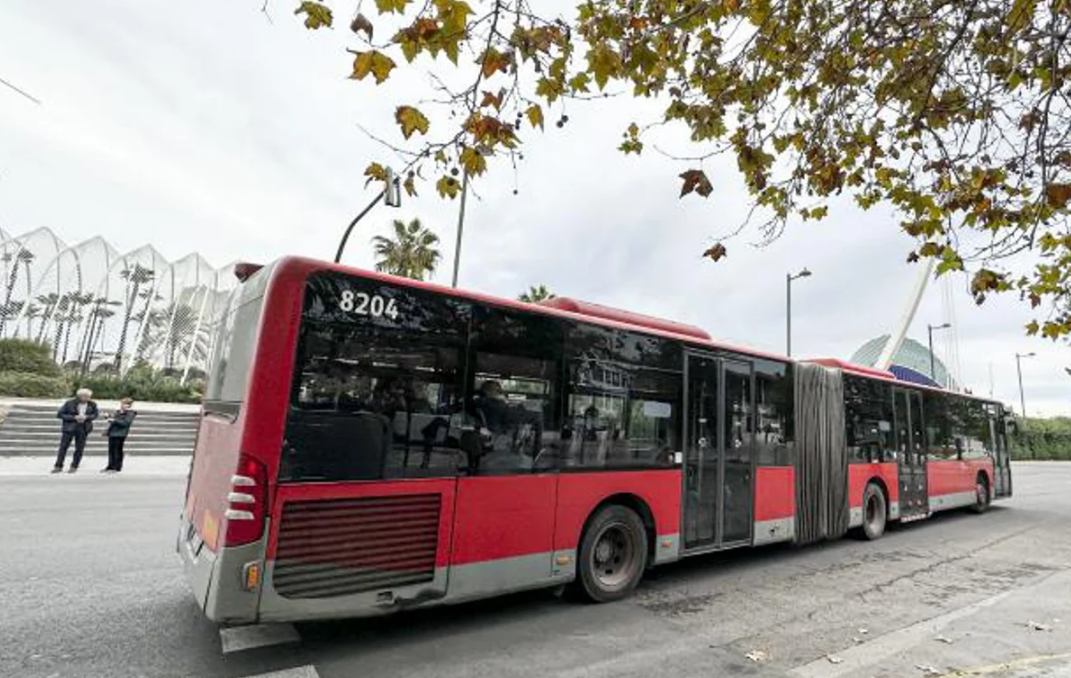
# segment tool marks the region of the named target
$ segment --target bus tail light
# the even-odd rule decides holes
[[[257,541],[261,536],[267,512],[267,474],[265,466],[255,459],[245,454],[240,454],[237,472],[231,478],[231,488],[227,495],[227,507],[224,513],[226,524],[224,531],[223,546],[239,546]]]

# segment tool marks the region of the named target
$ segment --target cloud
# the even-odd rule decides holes
[[[17,3],[0,23],[0,61],[7,76],[43,99],[40,107],[0,90],[0,227],[16,232],[47,224],[70,242],[98,233],[128,250],[150,241],[171,259],[196,249],[217,266],[236,259],[267,260],[287,253],[331,258],[344,227],[373,195],[363,189],[363,169],[372,159],[401,166],[394,154],[362,134],[358,123],[389,139],[401,141],[391,122],[395,105],[427,96],[427,81],[417,74],[377,86],[349,81],[346,30],[309,33],[279,3],[272,25],[259,13],[260,1],[223,3],[195,0],[178,8],[159,1],[64,2]],[[837,203],[826,222],[793,223],[781,238],[764,249],[748,245],[754,233],[728,240],[729,256],[716,264],[699,256],[718,236],[732,232],[746,217],[749,204],[731,159],[714,158],[703,164],[716,188],[710,199],[678,198],[680,164],[649,147],[641,159],[615,151],[626,125],[656,116],[659,103],[614,98],[546,111],[549,124],[567,112],[570,122],[540,134],[526,133],[525,158],[515,171],[504,161],[476,185],[467,206],[460,278],[463,286],[509,297],[541,282],[559,293],[697,324],[726,341],[779,352],[785,348],[785,274],[807,266],[815,275],[793,283],[793,344],[796,355],[848,357],[864,341],[894,329],[915,283],[918,267],[904,263],[913,242],[898,231],[894,214]],[[1039,355],[1022,363],[1029,411],[1071,413],[1067,347],[1024,337],[1022,327],[1031,315],[1014,298],[994,299],[976,308],[959,280],[953,299],[962,381],[979,393],[988,393],[991,363],[995,397],[1018,403],[1014,353],[1034,351]],[[442,238],[444,259],[435,279],[450,282],[458,203],[440,201],[429,182],[399,210],[378,207],[356,228],[345,261],[364,267],[372,265],[369,238],[387,232],[391,219],[418,217]],[[909,335],[925,344],[927,322],[938,324],[950,316],[939,284],[930,284]],[[680,130],[666,130],[658,144],[670,150],[692,152]]]

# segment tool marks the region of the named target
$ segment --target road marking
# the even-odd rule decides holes
[[[992,597],[942,615],[902,628],[835,654],[843,661],[834,665],[825,657],[792,669],[787,673],[796,678],[835,678],[877,663],[889,657],[923,642],[954,621],[970,616],[982,609],[992,606],[1019,590],[1003,592]]]
[[[304,666],[278,671],[253,675],[244,678],[320,678],[314,666],[310,665]]]
[[[300,637],[292,624],[278,623],[220,628],[221,647],[224,654],[286,643],[300,642]]]
[[[794,678],[836,678],[875,664],[924,642],[953,622],[972,615],[996,604],[1010,596],[1021,594],[1040,587],[1050,579],[1067,572],[1058,570],[1020,588],[1008,590],[978,602],[897,630],[837,653],[842,662],[832,665],[827,656],[790,670],[788,674]]]
[[[981,666],[953,671],[936,678],[965,678],[969,676],[978,676],[1036,666],[1036,665],[1059,661],[1071,658],[1071,653],[1052,655],[1042,655],[1017,659],[1002,663]]]

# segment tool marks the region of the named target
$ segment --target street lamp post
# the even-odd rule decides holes
[[[1023,418],[1023,427],[1026,428],[1026,417],[1025,398],[1022,379],[1021,366],[1021,358],[1030,358],[1036,356],[1035,352],[1031,352],[1024,354],[1015,353],[1017,367],[1018,383],[1019,387],[1021,404],[1021,415]]]
[[[937,326],[927,324],[930,365],[931,371],[931,378],[936,384],[935,363],[933,340],[933,331],[950,328],[951,324],[947,322]],[[946,381],[946,389],[947,387],[947,379]]]
[[[384,187],[366,207],[354,217],[347,227],[337,249],[334,262],[339,264],[351,233],[358,222],[382,200],[386,199],[386,204],[391,207],[400,207],[400,182],[398,177],[394,175],[393,171],[387,168],[384,183]]]
[[[786,350],[787,356],[791,357],[791,340],[792,336],[791,329],[791,291],[792,281],[799,278],[810,277],[811,273],[806,267],[798,273],[794,275],[790,273],[786,275]]]

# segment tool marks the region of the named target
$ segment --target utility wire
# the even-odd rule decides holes
[[[0,84],[4,85],[39,106],[42,102],[38,99],[30,94],[4,79],[0,77]]]

